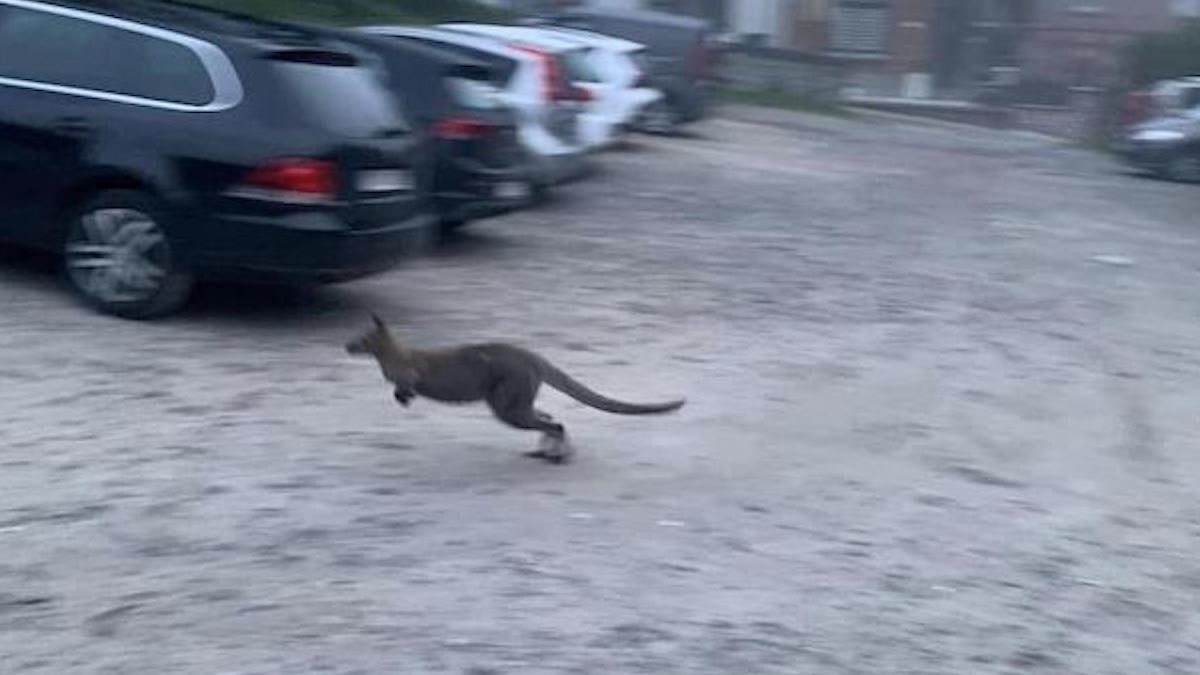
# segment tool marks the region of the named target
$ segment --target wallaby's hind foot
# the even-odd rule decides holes
[[[526,453],[527,457],[534,458],[557,464],[562,464],[571,460],[575,453],[575,448],[564,432],[560,435],[548,433],[543,435],[536,450]]]

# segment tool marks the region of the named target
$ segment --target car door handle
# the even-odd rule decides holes
[[[56,132],[69,136],[79,138],[90,138],[94,133],[94,128],[86,118],[73,116],[60,118],[54,123],[54,128]]]

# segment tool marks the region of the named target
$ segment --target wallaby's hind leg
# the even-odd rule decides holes
[[[526,453],[527,457],[538,458],[557,463],[563,463],[569,460],[575,452],[567,437],[564,427],[545,414],[531,408],[525,411],[513,410],[495,411],[499,419],[516,428],[541,431],[543,435],[536,450]]]
[[[517,429],[541,431],[544,435],[537,451],[528,454],[531,456],[562,463],[569,459],[573,451],[566,437],[565,428],[551,417],[533,407],[533,401],[536,395],[537,382],[531,379],[527,381],[513,380],[503,382],[488,394],[487,401],[495,416],[503,422]]]
[[[555,423],[551,416],[534,408],[534,414],[541,420],[557,426],[562,432],[555,434],[547,433],[543,435],[536,450],[528,453],[527,456],[560,463],[566,461],[573,455],[575,451],[562,425]]]

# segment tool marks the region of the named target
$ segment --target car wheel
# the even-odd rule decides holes
[[[456,233],[470,222],[460,218],[440,218],[438,224],[440,234],[444,236],[448,235],[452,235]]]
[[[677,132],[679,124],[679,113],[667,100],[659,100],[647,107],[642,114],[639,126],[645,132],[657,135],[671,135]]]
[[[165,219],[155,200],[142,193],[126,191],[115,191],[102,194],[89,201],[73,215],[64,242],[64,261],[68,282],[86,302],[100,311],[125,318],[142,319],[165,315],[179,308],[186,301],[192,286],[192,276],[176,251],[164,226]]]
[[[540,182],[531,183],[530,206],[540,206],[549,203],[554,193],[554,186],[548,183]]]
[[[1171,159],[1167,167],[1166,173],[1169,178],[1175,181],[1189,183],[1200,182],[1200,156],[1196,156],[1181,154]]]

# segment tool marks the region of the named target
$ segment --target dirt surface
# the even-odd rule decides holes
[[[1076,673],[1089,675],[1200,672],[1200,509],[1196,491],[1200,470],[1200,188],[1131,177],[1101,157],[1024,135],[874,119],[826,120],[735,108],[688,139],[646,140],[601,158],[602,172],[546,208],[482,224],[437,255],[367,282],[303,293],[210,289],[179,319],[143,325],[98,317],[78,308],[43,267],[9,253],[0,267],[0,672],[53,674],[542,673]],[[374,309],[416,346],[508,338],[539,350],[598,390],[632,399],[690,398],[681,414],[644,420],[606,416],[546,392],[546,408],[567,424],[581,455],[565,468],[522,458],[537,437],[499,427],[482,408],[396,407],[376,370],[340,350]]]

